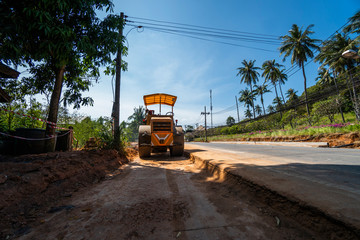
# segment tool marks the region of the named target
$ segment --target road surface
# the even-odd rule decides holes
[[[194,164],[184,157],[172,158],[167,154],[154,154],[147,160],[137,159],[115,173],[109,173],[107,180],[76,192],[71,197],[60,202],[57,206],[62,206],[59,211],[50,213],[38,220],[29,233],[19,239],[202,239],[207,240],[220,239],[329,239],[328,227],[323,224],[320,215],[315,229],[308,229],[297,222],[296,216],[288,217],[283,212],[269,206],[263,195],[256,194],[252,188],[238,185],[236,181],[220,181],[206,171],[196,168]],[[333,239],[346,239],[346,235],[340,234],[340,238]]]
[[[249,164],[259,165],[267,169],[283,173],[318,182],[326,185],[337,186],[340,188],[355,192],[360,194],[360,149],[354,149],[319,148],[309,147],[280,146],[268,145],[250,145],[240,144],[218,143],[192,143],[190,144],[203,147],[217,151],[221,151],[236,154],[243,158],[244,154],[248,159],[257,159]]]

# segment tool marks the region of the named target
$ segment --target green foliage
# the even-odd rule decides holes
[[[12,112],[0,111],[0,132],[6,132],[13,131],[17,128],[42,128],[43,124],[42,122],[35,119],[17,115]],[[2,104],[0,107],[20,114],[24,114],[32,117],[44,119],[42,105],[34,99],[31,99],[29,105],[25,102],[19,101],[14,101],[10,103],[6,104]]]
[[[80,148],[84,147],[89,138],[95,138],[101,140],[101,147],[105,148],[107,147],[111,147],[112,141],[113,140],[112,133],[112,122],[110,118],[106,117],[101,117],[93,121],[90,116],[83,116],[81,121],[76,120],[71,126],[73,126],[74,136],[76,140],[75,144]]]
[[[253,115],[251,111],[248,109],[246,110],[245,111],[245,117],[250,119]]]
[[[137,107],[139,108],[134,108],[134,113],[130,116],[128,118],[127,129],[128,137],[129,141],[134,141],[138,138],[139,126],[143,124],[143,120],[145,117],[145,108],[142,106]]]
[[[57,122],[58,108],[62,89],[64,84],[63,105],[73,104],[75,109],[85,105],[92,105],[93,101],[90,97],[83,97],[81,93],[88,90],[92,83],[97,81],[100,66],[107,65],[113,63],[113,56],[121,46],[124,54],[128,53],[126,47],[122,46],[125,39],[120,37],[119,30],[123,28],[124,22],[118,15],[109,15],[101,21],[96,15],[98,11],[112,11],[113,3],[109,0],[94,0],[84,1],[80,0],[64,1],[51,0],[23,1],[1,0],[0,5],[1,30],[0,39],[0,60],[6,63],[21,64],[30,68],[31,77],[24,79],[33,93],[44,93],[51,96],[48,118],[49,121]]]
[[[285,112],[285,114],[283,114],[282,120],[281,120],[284,125],[289,124],[290,124],[291,128],[295,128],[297,124],[296,119],[298,115],[297,114],[296,110],[292,109],[290,110]]]
[[[235,119],[233,117],[229,116],[226,121],[227,126],[231,127],[232,126],[235,124]]]
[[[190,125],[185,125],[185,130],[186,134],[188,132],[193,132],[194,130],[194,126]]]
[[[339,112],[339,108],[341,105],[342,100],[338,97],[331,97],[329,99],[317,102],[314,104],[313,105],[313,110],[312,110],[315,115],[320,117],[325,116],[329,118],[330,123],[333,123],[335,114]]]

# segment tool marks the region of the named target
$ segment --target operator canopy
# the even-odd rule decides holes
[[[157,104],[163,104],[171,106],[175,106],[174,105],[177,99],[177,97],[172,95],[161,93],[155,93],[157,94],[144,95],[143,97],[145,106]]]

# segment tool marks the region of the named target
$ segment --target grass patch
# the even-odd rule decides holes
[[[223,135],[208,136],[208,141],[220,141],[233,140],[247,138],[275,137],[290,136],[316,136],[321,134],[342,133],[344,134],[354,132],[360,132],[360,124],[355,123],[355,115],[351,113],[344,114],[345,120],[350,121],[346,123],[341,123],[342,119],[340,114],[335,115],[335,120],[339,123],[333,123],[329,124],[329,120],[326,118],[321,118],[317,120],[317,126],[309,126],[303,125],[293,129],[287,124],[284,129],[280,129],[263,131],[260,130],[251,132],[235,134]],[[204,137],[199,137],[194,139],[194,141],[204,141]]]

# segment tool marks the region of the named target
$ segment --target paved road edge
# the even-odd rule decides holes
[[[249,177],[249,175],[253,175],[258,170],[251,169],[252,172],[247,174],[242,174],[234,168],[229,167],[221,162],[218,162],[214,160],[203,159],[196,154],[188,150],[185,150],[185,154],[198,168],[206,170],[222,182],[229,179],[234,179],[239,182],[244,183],[249,186],[256,189],[261,191],[265,191],[281,199],[285,199],[290,202],[307,211],[322,215],[329,220],[329,221],[340,225],[355,233],[356,235],[360,237],[360,226],[358,221],[352,221],[352,219],[344,218],[344,216],[332,211],[329,211],[322,209],[315,205],[310,203],[304,199],[302,199],[297,196],[292,195],[275,188],[268,184],[266,184],[255,177]],[[264,174],[264,171],[259,170],[259,174]],[[249,169],[247,169],[243,172],[247,172]]]

